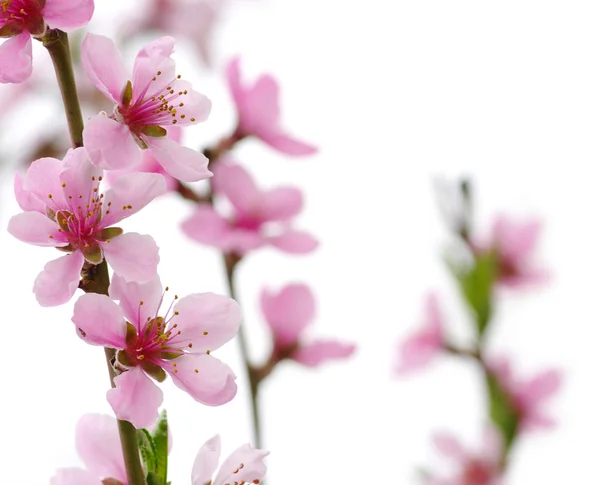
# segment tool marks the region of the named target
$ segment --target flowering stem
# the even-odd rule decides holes
[[[64,105],[73,147],[83,146],[83,121],[76,88],[67,34],[56,29],[48,32],[42,40],[44,45],[48,50],[53,62]],[[141,463],[136,430],[132,424],[127,421],[118,420],[118,425],[125,465],[128,485],[146,485],[145,476]],[[79,287],[87,293],[94,293],[107,295],[110,282],[107,263],[104,261],[97,265],[85,264],[82,270],[82,278]],[[110,384],[114,388],[114,372],[111,361],[114,357],[114,349],[105,349],[106,360],[109,370]]]
[[[240,350],[245,366],[249,383],[253,422],[254,444],[256,448],[261,448],[262,444],[262,439],[260,413],[258,396],[258,392],[260,381],[260,376],[256,373],[254,368],[250,361],[247,341],[243,324],[240,326],[237,338]],[[228,286],[231,298],[237,301],[234,280],[234,275],[235,269],[242,258],[234,253],[224,253],[223,256],[227,274]]]
[[[57,29],[48,31],[41,41],[48,51],[52,60],[60,89],[67,119],[70,136],[73,147],[78,147],[83,146],[83,140],[82,135],[84,126],[75,81],[69,45],[68,37],[66,33]]]

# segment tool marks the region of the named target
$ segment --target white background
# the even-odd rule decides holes
[[[475,183],[478,232],[485,234],[495,213],[542,217],[545,225],[538,259],[553,271],[552,284],[523,294],[502,294],[491,340],[494,352],[510,354],[524,376],[554,365],[565,371],[565,387],[549,408],[561,423],[555,431],[522,437],[507,482],[517,484],[598,483],[597,437],[600,426],[598,277],[600,266],[598,138],[600,131],[600,4],[594,1],[513,1],[267,0],[238,2],[226,11],[215,41],[215,68],[212,72],[190,58],[194,51],[182,41],[178,52],[183,76],[199,80],[198,88],[214,100],[213,116],[187,139],[191,146],[203,146],[231,129],[236,117],[221,74],[225,61],[241,52],[246,73],[274,72],[282,84],[283,120],[293,133],[319,145],[320,154],[306,159],[289,160],[255,141],[245,141],[237,153],[265,187],[291,182],[306,190],[306,210],[297,225],[315,232],[323,245],[309,257],[289,257],[268,249],[250,256],[241,266],[238,283],[247,326],[252,330],[252,355],[259,361],[268,353],[267,336],[256,299],[262,286],[299,281],[310,283],[318,295],[319,315],[312,332],[358,342],[359,350],[352,360],[308,371],[292,363],[282,365],[264,386],[262,398],[270,484],[367,483],[417,483],[416,468],[437,463],[429,441],[432,429],[448,429],[476,446],[485,414],[483,392],[476,370],[468,364],[443,357],[424,373],[405,379],[393,379],[391,369],[396,342],[419,323],[424,293],[438,290],[452,333],[468,339],[467,318],[440,258],[448,238],[434,201],[433,177],[470,175]],[[79,465],[74,446],[74,426],[81,413],[111,411],[105,400],[107,377],[102,351],[80,342],[70,321],[73,302],[51,310],[39,308],[30,290],[44,263],[59,254],[19,243],[3,230],[0,234],[0,290],[3,313],[0,483],[15,485],[45,485],[56,467]],[[219,408],[205,408],[168,383],[164,388],[174,439],[170,475],[174,484],[188,484],[193,458],[201,443],[219,431],[226,452],[251,439],[244,371],[234,341],[215,354],[236,369],[240,391],[234,402]],[[122,227],[153,235],[161,247],[161,279],[181,295],[203,291],[226,292],[218,253],[185,240],[177,226],[192,208],[174,196],[166,196]],[[45,105],[30,104],[13,112],[4,127],[3,153],[11,155],[40,136],[27,131],[34,124],[44,131],[65,126],[62,113],[44,116]],[[1,201],[2,227],[18,209],[11,194],[12,167],[3,171]],[[105,32],[107,21],[124,2],[99,2],[94,32]],[[50,69],[37,49],[35,69]]]

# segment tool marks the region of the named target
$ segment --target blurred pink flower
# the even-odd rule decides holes
[[[420,328],[416,331],[407,339],[400,342],[396,356],[395,371],[397,374],[401,374],[420,369],[426,366],[437,356],[441,353],[444,347],[443,324],[443,318],[440,311],[438,299],[435,294],[429,294],[426,300],[424,320]]]
[[[519,417],[519,425],[522,430],[530,431],[540,429],[546,429],[554,427],[556,423],[554,419],[546,415],[543,408],[546,402],[560,389],[562,377],[560,372],[553,369],[542,372],[529,379],[520,379],[515,376],[511,363],[507,358],[503,357],[489,363],[489,368],[496,376],[500,384],[512,400]]]
[[[136,8],[135,15],[128,19],[125,25],[124,37],[127,38],[145,31],[159,31],[179,38],[184,37],[191,41],[206,64],[210,64],[211,57],[210,52],[210,45],[217,21],[227,0],[151,0],[150,5],[142,9]]]
[[[264,316],[271,330],[273,338],[273,362],[288,357],[302,364],[313,367],[319,365],[328,360],[347,358],[355,351],[355,345],[332,339],[306,339],[304,335],[306,329],[315,317],[315,299],[309,287],[303,284],[289,284],[276,293],[264,289],[261,294],[261,305]]]
[[[86,25],[91,18],[94,10],[94,0],[8,0],[0,3],[0,37],[9,37],[0,47],[0,83],[19,83],[28,79],[32,72],[32,47],[31,36],[39,38],[45,33],[47,28],[54,28],[68,31]]]
[[[123,234],[122,229],[112,226],[142,209],[157,196],[165,192],[165,184],[163,178],[156,174],[133,174],[122,176],[104,195],[98,190],[104,171],[90,164],[84,147],[68,150],[63,162],[53,158],[44,158],[34,161],[27,171],[23,181],[17,173],[15,180],[15,193],[17,201],[25,212],[13,216],[9,221],[8,232],[21,241],[40,246],[55,247],[70,254],[49,262],[35,280],[34,292],[39,303],[43,306],[53,306],[67,302],[74,294],[79,284],[81,270],[84,263],[99,264],[104,258],[113,269],[127,280],[147,281],[155,276],[159,259],[157,246],[151,236],[134,233]]]
[[[170,37],[162,37],[146,45],[138,54],[134,63],[133,76],[129,76],[117,48],[109,38],[87,33],[82,45],[82,63],[87,74],[101,92],[116,104],[113,112],[110,116],[94,115],[87,123],[83,134],[84,142],[93,163],[107,170],[124,169],[138,164],[142,158],[140,149],[149,149],[163,168],[172,176],[186,182],[202,180],[212,175],[208,168],[208,159],[201,153],[180,145],[166,135],[166,127],[174,125],[185,126],[205,121],[211,111],[211,101],[203,95],[193,90],[189,82],[180,80],[180,76],[175,74],[175,62],[171,57],[176,40]]]
[[[227,66],[226,71],[230,89],[238,111],[239,118],[237,131],[239,136],[254,135],[273,148],[290,156],[297,156],[310,155],[316,153],[317,149],[311,145],[298,140],[285,133],[280,125],[279,92],[279,87],[275,79],[269,75],[263,75],[256,80],[254,84],[245,87],[241,82],[240,63],[240,58],[234,58]]]
[[[426,481],[426,485],[500,485],[501,466],[503,455],[502,438],[495,428],[489,426],[485,431],[481,446],[475,451],[466,450],[453,436],[443,433],[438,433],[433,437],[434,444],[440,453],[454,461],[456,465],[457,472],[450,478],[430,478]]]
[[[266,466],[263,461],[270,452],[253,448],[248,444],[243,445],[235,450],[222,464],[213,481],[213,474],[217,470],[219,458],[221,453],[221,445],[220,436],[216,435],[205,443],[200,449],[194,462],[192,473],[192,485],[222,485],[239,483],[240,484],[259,484],[266,474]]]
[[[499,262],[498,273],[498,283],[506,287],[515,288],[547,281],[549,274],[547,270],[535,266],[533,259],[536,245],[538,241],[541,229],[541,222],[537,220],[531,220],[522,223],[512,220],[502,214],[495,219],[492,230],[491,241],[482,248],[476,247],[476,251],[488,251],[494,249],[498,251]]]
[[[227,297],[211,293],[193,294],[184,297],[161,312],[164,295],[159,277],[145,284],[128,282],[116,275],[109,286],[110,296],[89,293],[82,296],[76,302],[72,319],[81,338],[88,343],[117,349],[115,368],[120,374],[114,379],[116,387],[108,391],[107,398],[118,419],[129,421],[138,428],[146,427],[156,421],[158,408],[163,400],[162,392],[148,376],[162,383],[168,372],[177,386],[205,405],[216,406],[229,402],[237,392],[234,373],[228,366],[210,354],[234,337],[238,330],[241,319],[240,309],[235,301]],[[111,298],[121,301],[118,306]]]
[[[125,466],[116,419],[111,416],[96,414],[85,414],[79,420],[76,427],[76,449],[86,468],[65,468],[57,470],[56,474],[51,480],[51,485],[101,485],[103,479],[112,479],[127,485]]]
[[[223,250],[241,255],[265,245],[275,246],[285,252],[302,254],[310,252],[316,248],[318,243],[312,236],[305,232],[295,230],[290,227],[290,221],[301,212],[303,201],[301,191],[293,187],[281,187],[263,192],[257,187],[247,171],[240,166],[220,160],[214,170],[215,174],[213,182],[216,193],[224,195],[233,207],[234,216],[225,218],[218,214],[210,204],[201,204],[196,208],[195,213],[182,224],[183,231],[191,238],[201,243],[215,246]]]

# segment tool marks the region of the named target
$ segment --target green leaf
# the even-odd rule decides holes
[[[156,472],[157,464],[156,447],[152,436],[145,428],[137,430],[138,443],[145,471],[147,474]]]
[[[155,445],[156,455],[156,479],[159,481],[154,485],[165,485],[167,481],[168,459],[168,425],[166,411],[162,410],[155,428],[152,433],[153,441]]]
[[[489,411],[490,417],[503,435],[506,453],[510,449],[517,434],[519,423],[519,415],[510,397],[502,387],[497,377],[488,371],[486,378],[489,401]]]

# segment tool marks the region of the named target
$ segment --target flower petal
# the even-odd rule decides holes
[[[276,341],[281,345],[290,345],[297,342],[301,333],[311,322],[314,319],[316,311],[315,299],[309,287],[303,284],[289,284],[280,291],[276,293],[263,289],[261,296],[261,306],[263,314],[274,335]]]
[[[24,181],[19,172],[15,172],[14,183],[13,185],[15,197],[21,209],[26,212],[33,211],[45,214],[46,210],[46,205],[33,194],[29,191],[26,191],[23,187]]]
[[[269,132],[277,130],[279,119],[279,87],[275,78],[266,74],[259,77],[256,81],[253,86],[246,90],[243,103],[240,111],[240,120],[241,130],[245,133],[259,135],[264,132]]]
[[[214,169],[214,177],[213,186],[216,192],[225,195],[239,213],[244,214],[253,214],[260,204],[262,195],[248,172],[242,166],[229,162],[220,162]]]
[[[20,83],[25,81],[31,76],[32,70],[32,46],[30,34],[26,29],[23,32],[4,41],[0,48],[0,83]]]
[[[269,221],[286,221],[298,215],[302,211],[303,199],[302,193],[299,189],[292,187],[281,187],[265,192],[262,196],[260,214],[262,220]]]
[[[114,417],[106,415],[89,413],[82,416],[76,426],[76,449],[87,469],[95,475],[97,485],[100,477],[110,477],[125,483],[127,482],[125,467],[121,446],[117,422]]]
[[[39,304],[44,307],[60,305],[70,300],[79,286],[80,274],[84,259],[82,253],[77,251],[49,262],[45,265],[43,270],[37,277],[34,283],[33,291]]]
[[[286,134],[279,131],[265,131],[258,134],[259,138],[264,142],[276,150],[290,156],[302,156],[311,155],[317,153],[318,149],[314,146],[296,139]]]
[[[312,252],[318,245],[318,241],[313,236],[306,232],[294,230],[289,230],[279,235],[268,238],[268,242],[272,245],[285,252],[293,254],[304,254]]]
[[[124,169],[134,165],[140,162],[142,156],[139,148],[135,142],[127,125],[122,124],[103,115],[97,115],[90,118],[86,125],[83,134],[84,144],[89,154],[90,160],[93,164],[106,170]]]
[[[212,102],[208,97],[194,90],[190,82],[181,80],[176,80],[170,84],[171,90],[177,93],[187,93],[175,99],[179,106],[176,107],[177,117],[177,124],[172,126],[186,126],[195,124],[206,121],[210,114],[212,107]],[[172,122],[169,119],[169,124]]]
[[[172,176],[184,182],[191,182],[208,179],[213,175],[208,169],[208,159],[201,153],[190,148],[182,146],[168,137],[156,138],[145,137],[144,140],[148,145],[152,151],[160,165]]]
[[[227,64],[226,69],[226,75],[229,86],[230,91],[239,111],[241,106],[243,106],[245,93],[241,83],[240,62],[240,57],[235,57]]]
[[[237,392],[237,386],[235,382],[235,375],[228,365],[207,354],[187,354],[173,361],[174,367],[169,366],[164,369],[170,373],[176,386],[190,394],[195,400],[209,406],[218,406],[231,401]]]
[[[469,454],[458,440],[453,436],[447,433],[441,432],[434,433],[433,440],[434,446],[445,456],[459,461],[463,461],[468,458]]]
[[[67,207],[65,202],[63,189],[60,180],[60,173],[63,169],[63,162],[57,159],[48,157],[36,160],[31,164],[27,170],[23,183],[23,190],[31,193],[43,203],[54,210],[64,209]]]
[[[75,304],[72,320],[76,327],[77,333],[83,340],[92,345],[97,345],[119,349],[123,349],[126,345],[125,341],[127,332],[123,312],[119,306],[106,295],[88,293],[79,297]]]
[[[120,104],[123,92],[127,83],[128,75],[124,63],[118,50],[112,40],[107,37],[100,35],[88,33],[82,42],[81,53],[81,61],[86,73],[90,79],[101,92],[115,103]],[[84,139],[85,146],[87,144]]]
[[[55,475],[50,479],[50,485],[100,485],[100,481],[98,476],[86,470],[78,468],[63,468],[57,470]]]
[[[341,359],[347,358],[353,354],[356,348],[354,344],[340,342],[336,340],[316,340],[308,344],[301,344],[299,348],[292,354],[292,358],[298,362],[307,366],[314,367],[318,366],[328,360]]]
[[[146,283],[139,283],[134,281],[128,282],[122,277],[117,274],[114,274],[109,287],[109,294],[112,299],[119,300],[119,304],[127,319],[136,326],[145,324],[148,317],[154,318],[161,301],[163,290],[159,276],[156,275]]]
[[[86,149],[82,147],[74,149],[69,149],[63,160],[63,169],[59,176],[65,199],[71,208],[77,208],[89,202],[92,197],[97,197],[93,190],[98,187],[99,181],[104,173],[103,170],[95,166],[90,163]]]
[[[232,452],[230,456],[224,461],[220,468],[214,481],[214,485],[223,485],[238,482],[240,483],[257,484],[263,479],[266,474],[267,469],[263,460],[270,453],[267,451],[253,448],[248,444],[244,444]]]
[[[115,377],[114,382],[116,387],[107,391],[107,399],[118,419],[131,422],[137,429],[146,428],[152,426],[158,418],[158,409],[163,401],[163,392],[143,371],[140,367],[136,367]]]
[[[57,224],[44,215],[39,212],[24,212],[14,216],[9,220],[8,231],[13,236],[21,241],[38,246],[51,247],[57,247],[69,245],[63,239]]]
[[[221,450],[221,445],[220,436],[217,434],[202,445],[198,452],[193,465],[192,474],[192,485],[207,485],[212,481],[212,477],[217,468]]]
[[[94,0],[47,0],[42,12],[43,16],[50,28],[57,28],[63,30],[72,30],[86,25],[92,17],[94,10]]]
[[[207,204],[199,204],[192,215],[182,223],[181,227],[184,233],[189,237],[201,243],[220,247],[224,247],[230,236],[232,229],[227,220],[217,214],[211,205]]]
[[[134,102],[146,94],[150,95],[160,92],[176,79],[175,66],[175,61],[169,57],[173,52],[176,41],[173,37],[165,36],[149,43],[141,49],[137,55],[134,63],[132,85],[133,83],[133,90],[132,94]]]
[[[136,213],[145,207],[153,200],[166,192],[166,184],[165,179],[162,175],[154,173],[130,173],[122,176],[115,180],[111,188],[105,193],[103,206],[111,212],[104,215],[101,222],[101,227],[108,227]]]
[[[100,243],[107,261],[114,271],[120,275],[127,281],[137,281],[141,283],[151,280],[157,273],[157,268],[159,261],[159,250],[153,238],[148,235],[141,235],[137,233],[126,233],[108,241]]]
[[[176,325],[180,334],[171,339],[170,344],[185,347],[191,344],[190,353],[204,353],[215,350],[230,340],[237,334],[242,317],[239,305],[232,298],[212,293],[204,293],[202,294],[192,294],[184,297],[173,307],[174,315],[171,319],[172,325]]]

